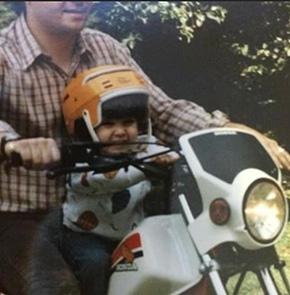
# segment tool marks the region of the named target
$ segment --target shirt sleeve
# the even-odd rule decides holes
[[[5,135],[11,137],[19,137],[19,136],[15,131],[9,124],[5,122],[0,120],[0,137],[5,136]]]
[[[108,173],[104,174],[96,174],[93,172],[77,174],[75,173],[71,175],[69,189],[70,189],[76,192],[80,192],[84,193],[85,191],[89,192],[93,192],[97,195],[102,195],[105,193],[112,193],[120,191],[125,189],[140,182],[141,181],[145,180],[145,176],[143,172],[133,166],[129,166],[128,169],[122,169]]]
[[[3,117],[1,117],[1,111],[0,114],[0,139],[2,136],[15,137],[19,137],[15,130],[6,122],[2,121]],[[0,107],[3,102],[2,100],[3,96],[4,87],[5,87],[4,83],[5,79],[5,64],[3,60],[0,55]]]
[[[150,99],[150,107],[154,133],[159,139],[168,144],[170,144],[182,134],[203,129],[215,127],[223,127],[229,120],[225,114],[218,110],[211,113],[209,113],[202,107],[192,101],[184,100],[175,100],[167,96],[165,92],[155,85],[152,82],[130,55],[130,51],[115,40],[113,41],[115,53],[119,62],[122,64],[126,64],[134,68],[142,75],[146,82],[149,90],[151,94]]]

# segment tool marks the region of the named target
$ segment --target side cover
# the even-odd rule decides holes
[[[201,278],[201,274],[199,273],[200,261],[188,233],[187,228],[181,216],[177,214],[176,215],[156,216],[145,219],[142,224],[125,238],[114,252],[112,258],[112,273],[109,288],[109,295],[115,295],[120,294],[127,295],[131,294],[146,295],[159,295],[178,294],[178,290],[182,289],[186,286],[194,286]]]

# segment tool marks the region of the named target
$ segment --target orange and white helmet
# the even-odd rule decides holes
[[[146,97],[146,136],[151,136],[151,126],[148,111],[148,100],[149,94],[142,77],[135,71],[128,66],[118,65],[106,65],[93,68],[85,71],[76,76],[69,84],[66,88],[63,98],[62,106],[65,123],[69,134],[74,137],[77,135],[79,122],[85,127],[93,141],[99,141],[94,129],[102,123],[103,117],[103,107],[106,103],[115,98],[128,97],[133,101],[137,102],[140,97]],[[137,114],[132,114],[133,117]]]

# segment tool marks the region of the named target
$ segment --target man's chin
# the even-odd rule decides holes
[[[68,33],[79,33],[84,27],[86,23],[86,20],[84,19],[75,19],[70,17],[70,18],[65,19],[63,22],[63,30],[67,32]]]

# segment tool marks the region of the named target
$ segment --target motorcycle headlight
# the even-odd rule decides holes
[[[277,238],[283,228],[286,217],[286,207],[284,195],[279,187],[275,183],[268,180],[261,180],[251,185],[246,194],[244,202],[244,217],[249,234],[257,241],[263,243],[269,243]]]

